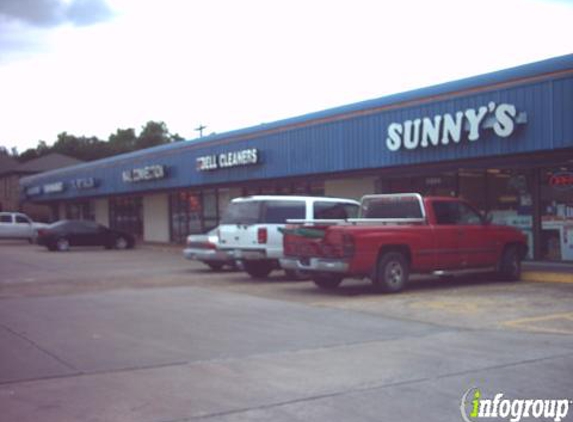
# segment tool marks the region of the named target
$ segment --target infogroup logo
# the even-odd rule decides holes
[[[460,407],[462,418],[465,422],[473,422],[489,418],[506,419],[512,422],[518,422],[524,419],[531,419],[552,420],[555,422],[559,422],[565,419],[573,402],[571,399],[512,399],[504,398],[504,393],[498,393],[494,395],[492,399],[487,399],[482,396],[482,391],[478,388],[474,387],[469,389],[463,394]]]

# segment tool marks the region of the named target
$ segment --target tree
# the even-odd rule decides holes
[[[122,129],[117,129],[115,133],[110,134],[108,141],[101,140],[96,137],[80,137],[63,132],[58,134],[56,142],[50,148],[45,141],[39,141],[37,147],[29,149],[20,154],[18,158],[20,162],[25,162],[53,152],[64,154],[85,161],[90,161],[154,146],[166,144],[184,140],[177,134],[170,134],[165,123],[161,121],[148,121],[142,128],[141,133],[137,137],[134,128]]]
[[[36,148],[30,148],[25,151],[21,154],[18,157],[19,162],[23,163],[40,157],[46,155],[51,152],[51,146],[50,148],[44,140],[39,140]]]
[[[136,148],[137,142],[137,137],[133,128],[129,128],[127,129],[117,129],[116,133],[110,135],[108,140],[109,144],[110,150],[113,154],[118,154],[127,152],[132,151]]]
[[[142,130],[137,140],[136,149],[142,149],[164,144],[167,144],[171,142],[171,137],[167,128],[164,122],[148,121],[145,126],[143,126]]]

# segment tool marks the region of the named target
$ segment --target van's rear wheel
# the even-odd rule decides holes
[[[259,279],[267,277],[274,268],[274,265],[272,261],[261,260],[257,261],[244,261],[243,265],[245,270],[252,278]]]
[[[387,252],[379,257],[375,276],[373,279],[373,283],[376,288],[382,291],[391,293],[400,291],[406,286],[409,276],[409,265],[407,260],[401,252]]]
[[[337,275],[327,274],[317,274],[312,276],[313,281],[315,285],[322,289],[327,290],[334,290],[339,286],[342,281],[342,277]]]

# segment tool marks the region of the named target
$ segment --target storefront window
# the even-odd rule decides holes
[[[541,175],[541,190],[540,194],[541,220],[541,259],[555,261],[573,261],[573,165],[563,167],[544,169]]]
[[[83,202],[66,203],[65,208],[65,219],[82,220],[95,220],[95,213],[93,203],[90,201],[81,201]]]
[[[455,173],[438,173],[434,174],[414,177],[406,177],[381,179],[377,182],[376,191],[379,193],[419,193],[425,196],[455,196],[457,189],[457,181]]]
[[[172,242],[183,243],[189,234],[198,234],[203,233],[202,204],[201,192],[197,191],[181,191],[170,195],[170,200],[171,220],[170,218]]]
[[[487,202],[487,179],[485,171],[461,170],[459,173],[459,196],[468,201],[478,210],[485,215],[488,211]]]
[[[184,243],[188,235],[204,233],[216,227],[219,221],[220,212],[218,194],[217,190],[196,191],[182,191],[170,194],[169,198],[171,215],[170,219],[171,233],[171,241],[179,243]]]
[[[323,181],[305,181],[288,182],[269,185],[251,186],[253,187],[244,188],[242,192],[243,196],[258,195],[281,195],[324,196],[325,190]]]
[[[490,217],[494,224],[508,225],[516,228],[520,230],[526,235],[528,247],[528,259],[533,259],[533,219],[532,182],[532,173],[529,171],[519,171],[495,169],[488,169],[486,173],[487,208]]]
[[[143,237],[143,214],[142,197],[119,197],[119,198],[110,198],[110,226],[115,229],[125,231],[139,237]]]
[[[218,226],[217,190],[208,190],[203,192],[203,218],[204,230],[208,231]]]

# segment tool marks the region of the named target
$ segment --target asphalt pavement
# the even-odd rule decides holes
[[[16,242],[0,242],[0,421],[126,421],[172,422],[179,421],[461,421],[462,396],[471,388],[479,388],[484,398],[493,398],[498,392],[511,399],[573,399],[573,283],[499,283],[484,275],[451,280],[416,279],[406,292],[396,295],[377,294],[366,281],[345,282],[338,291],[324,293],[306,281],[288,281],[277,271],[267,280],[257,282],[240,272],[215,273],[172,252],[152,250],[108,251],[92,248],[56,254]],[[463,406],[466,418],[471,410],[471,402]],[[571,409],[564,420],[573,420],[573,403]]]

